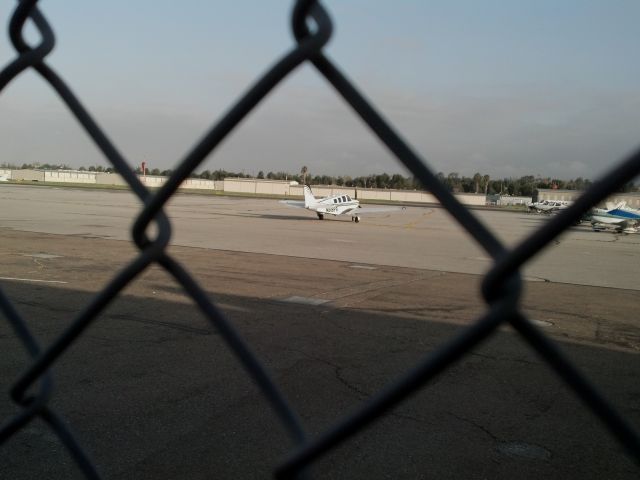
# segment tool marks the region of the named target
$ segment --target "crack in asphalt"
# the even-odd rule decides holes
[[[504,442],[501,438],[494,434],[487,428],[480,424],[470,419],[462,417],[451,412],[445,412],[445,414],[450,416],[460,421],[467,423],[480,430],[490,437],[496,442]]]
[[[309,353],[296,349],[288,348],[284,348],[284,350],[300,354],[308,359],[316,361],[326,365],[332,367],[334,371],[335,377],[341,384],[351,391],[357,394],[356,396],[361,400],[365,400],[372,397],[372,393],[364,390],[349,381],[342,375],[342,371],[347,368],[336,364],[328,360],[308,354]],[[425,418],[405,413],[401,413],[396,410],[400,406],[396,406],[395,408],[382,414],[381,416],[385,415],[400,419],[407,420],[427,425],[432,425],[434,423]]]
[[[544,282],[545,283],[554,283],[550,279],[543,277],[532,275],[525,275],[525,280],[527,279],[531,279]]]
[[[498,362],[506,362],[504,361],[510,362],[521,363],[527,365],[541,365],[541,362],[538,362],[527,360],[520,358],[510,358],[500,357],[474,352],[468,352],[468,356],[475,356],[487,359]]]
[[[361,399],[368,398],[371,394],[368,392],[363,390],[347,381],[347,379],[342,376],[341,372],[345,367],[336,364],[328,360],[308,354],[308,353],[301,350],[286,347],[282,349],[291,352],[300,354],[308,359],[313,360],[331,367],[333,368],[336,379],[346,387],[357,394]]]
[[[212,330],[189,326],[167,321],[152,320],[144,318],[139,318],[132,315],[122,314],[109,314],[107,317],[119,320],[130,322],[134,322],[165,327],[176,330],[203,335],[217,335],[217,332]]]

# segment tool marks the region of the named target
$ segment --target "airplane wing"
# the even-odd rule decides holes
[[[377,207],[369,207],[363,206],[360,208],[355,209],[348,213],[354,216],[357,215],[357,216],[373,214],[387,213],[400,212],[406,210],[406,207],[402,206]]]
[[[286,200],[282,200],[278,203],[281,203],[292,207],[301,208],[305,208],[305,203],[304,201]]]
[[[592,218],[592,222],[595,222],[605,224],[626,224],[627,220],[620,218],[607,217],[599,215],[593,215]]]

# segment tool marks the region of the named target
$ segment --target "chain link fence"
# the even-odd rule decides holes
[[[18,2],[9,24],[9,35],[18,56],[0,71],[0,92],[24,70],[33,69],[53,88],[105,156],[144,204],[134,223],[131,237],[139,249],[137,257],[116,275],[81,311],[66,330],[51,345],[41,346],[4,292],[0,289],[0,309],[33,360],[12,386],[9,399],[20,407],[20,412],[3,423],[0,429],[0,445],[10,441],[14,435],[38,417],[47,423],[87,478],[100,478],[94,465],[60,416],[49,404],[54,392],[50,368],[75,341],[82,341],[82,333],[114,299],[149,266],[156,263],[165,269],[186,292],[221,335],[265,396],[290,436],[294,446],[288,458],[272,470],[276,478],[302,478],[306,467],[409,397],[491,335],[503,324],[509,323],[605,425],[631,458],[640,464],[640,437],[628,420],[623,417],[566,357],[553,342],[528,320],[519,307],[522,283],[520,268],[591,208],[640,173],[640,149],[635,152],[600,179],[573,204],[510,251],[492,233],[441,184],[428,166],[394,130],[322,51],[332,34],[332,22],[323,6],[313,0],[296,1],[290,22],[296,41],[295,46],[274,63],[189,152],[165,184],[153,194],[143,186],[124,157],[115,147],[64,81],[45,60],[55,45],[54,31],[36,5],[38,0],[25,0]],[[317,437],[309,437],[295,412],[249,346],[230,322],[187,271],[166,252],[173,229],[163,208],[181,184],[274,87],[304,62],[311,63],[387,147],[421,182],[494,260],[492,269],[484,278],[482,292],[487,304],[487,312],[451,340],[426,356],[419,364],[372,398],[358,411]],[[30,19],[41,36],[39,45],[29,46],[24,37],[25,26]],[[153,222],[157,228],[156,238],[150,238],[147,231]]]

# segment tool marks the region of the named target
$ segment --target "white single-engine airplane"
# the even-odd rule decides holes
[[[386,212],[397,211],[406,207],[396,207],[362,208],[358,200],[352,199],[349,195],[341,194],[323,198],[316,198],[313,194],[309,186],[304,185],[304,201],[290,201],[284,200],[280,202],[290,206],[315,211],[319,220],[323,220],[326,214],[335,216],[349,214],[352,218],[357,224],[360,220],[360,215],[364,214]]]
[[[556,213],[561,210],[568,208],[573,202],[567,201],[555,201],[545,200],[540,202],[532,202],[527,205],[529,211],[532,212],[546,214]]]

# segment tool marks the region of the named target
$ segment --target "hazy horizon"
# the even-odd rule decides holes
[[[266,169],[248,171],[244,170],[229,170],[222,168],[198,168],[192,173],[200,174],[207,170],[213,173],[215,170],[224,170],[229,173],[249,175],[255,178],[261,171],[264,175],[265,180],[269,173],[278,174],[282,173],[294,176],[301,176],[300,171],[293,171]],[[385,174],[390,175],[399,174],[407,178],[413,177],[410,173],[402,172],[395,172],[383,171],[371,172],[355,175],[339,174],[330,175],[324,172],[319,172],[309,170],[306,177],[325,176],[336,178],[340,177],[345,178],[349,177],[353,178],[375,176]],[[531,173],[524,173],[523,175],[511,176],[498,175],[494,177],[490,176],[492,180],[507,178],[519,178],[527,176],[532,176],[544,180],[574,180],[580,177],[570,177],[564,178],[545,175],[535,175]],[[88,169],[97,167],[110,168],[114,168],[111,164],[105,165],[84,165],[76,166],[67,165],[71,171],[95,171]],[[477,172],[484,176],[486,173],[481,171],[472,173],[458,172],[450,172],[434,171],[435,174],[442,173],[446,176],[451,173],[457,173],[461,177],[472,178]],[[0,162],[0,169],[21,169],[22,165],[13,164],[7,166],[7,162]],[[37,165],[33,164],[36,169],[40,169],[47,170],[42,166],[45,164]],[[148,172],[157,167],[152,167],[146,166]],[[134,169],[142,165],[131,165]],[[586,180],[594,180],[587,177],[581,177]],[[169,169],[159,169],[161,172]],[[154,175],[149,172],[148,175]]]

